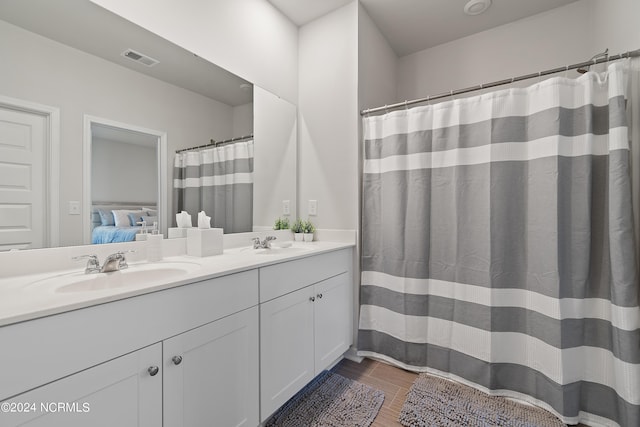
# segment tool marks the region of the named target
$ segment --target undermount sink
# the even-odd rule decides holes
[[[44,287],[50,288],[57,293],[63,293],[96,291],[121,288],[144,284],[149,284],[170,279],[177,279],[200,268],[200,264],[185,262],[160,262],[156,263],[135,264],[126,269],[107,273],[98,273],[86,274],[82,271],[54,276],[32,282],[26,287],[40,289]]]

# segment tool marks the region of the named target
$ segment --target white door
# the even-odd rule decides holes
[[[2,403],[3,409],[0,413],[0,425],[4,427],[18,426],[39,427],[76,427],[99,426],[138,427],[157,427],[162,425],[162,369],[160,365],[162,348],[158,343],[30,391]],[[149,372],[149,368],[156,368],[159,370]]]
[[[239,426],[254,427],[258,425],[259,409],[258,308],[254,307],[243,311],[176,336],[163,342],[164,373],[164,427],[194,427],[199,426],[234,427]]]
[[[315,348],[315,371],[316,375],[326,368],[348,350],[352,342],[352,289],[350,285],[350,273],[344,273],[323,281],[315,285],[316,298],[314,306]]]
[[[47,244],[45,236],[45,205],[46,187],[45,182],[46,172],[45,159],[46,117],[36,114],[0,107],[0,251],[13,249],[40,248]]]
[[[313,351],[314,334],[313,329],[313,304],[315,299],[313,285],[266,302],[260,305],[260,348],[261,404],[260,411],[261,421],[265,421],[278,408],[314,378]]]

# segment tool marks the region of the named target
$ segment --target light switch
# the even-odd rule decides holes
[[[69,201],[68,211],[69,215],[80,215],[80,202],[78,201]]]
[[[317,200],[309,200],[308,203],[308,213],[311,217],[313,214],[313,216],[317,215]]]
[[[283,215],[290,215],[290,200],[283,200],[282,203],[282,209]]]

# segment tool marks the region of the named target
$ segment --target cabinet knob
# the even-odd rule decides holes
[[[147,370],[150,375],[150,376],[154,376],[158,374],[159,370],[159,367],[157,366],[152,366],[147,369],[149,370]]]
[[[323,297],[322,293],[321,293],[317,295],[317,298],[320,299]]]
[[[314,302],[315,301],[315,297],[313,296],[309,298],[311,302]]]
[[[171,359],[174,364],[175,365],[179,365],[182,361],[183,360],[182,356],[177,355],[173,357]]]

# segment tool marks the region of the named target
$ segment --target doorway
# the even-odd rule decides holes
[[[85,115],[84,131],[84,176],[83,180],[84,194],[83,238],[86,245],[92,243],[92,231],[96,227],[97,210],[128,209],[136,207],[153,208],[157,211],[160,232],[165,233],[167,221],[167,180],[166,133],[138,126]]]
[[[15,249],[33,249],[57,246],[59,242],[58,225],[59,141],[59,112],[57,108],[34,103],[27,101],[0,96],[0,252]]]

